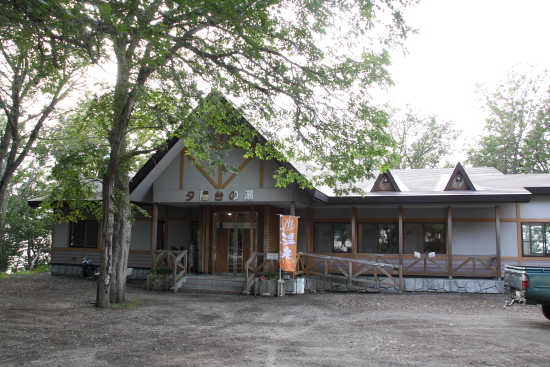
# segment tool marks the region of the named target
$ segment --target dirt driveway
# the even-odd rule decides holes
[[[139,306],[122,309],[99,310],[89,305],[95,294],[95,283],[79,278],[54,276],[44,273],[0,279],[0,366],[473,366],[550,366],[550,323],[535,306],[504,307],[507,295],[432,294],[310,294],[277,298],[259,298],[243,296],[175,294],[141,290],[136,284],[128,286],[128,298],[142,302]]]

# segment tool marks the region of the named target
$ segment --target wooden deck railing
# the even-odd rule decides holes
[[[496,256],[480,256],[458,255],[453,255],[453,260],[464,260],[461,264],[456,267],[453,267],[451,275],[458,275],[489,276],[498,277],[496,262]],[[471,263],[472,268],[472,272],[460,273],[459,271],[469,263]],[[484,273],[478,270],[479,264],[482,270],[486,270]],[[489,264],[489,262],[493,262],[494,265]]]
[[[447,275],[448,273],[447,266],[445,265],[442,266],[439,262],[437,262],[435,258],[430,257],[429,254],[420,254],[420,258],[415,258],[415,261],[407,265],[403,270],[405,274],[417,264],[422,261],[423,263],[423,268],[422,273],[428,275]],[[434,264],[440,271],[432,272],[434,271],[428,271],[428,264]]]
[[[154,252],[153,265],[153,269],[162,266],[166,266],[172,270],[172,274],[169,276],[170,280],[170,287],[174,286],[179,279],[187,273],[188,254],[186,249],[182,251],[166,250],[157,250]]]
[[[304,253],[297,254],[297,271],[291,274],[294,276],[303,274],[334,278],[345,279],[350,283],[354,281],[378,285],[383,285],[395,287],[401,292],[403,287],[403,270],[401,265],[395,265],[384,262],[376,262],[372,261]],[[245,280],[244,291],[248,292],[249,287],[256,276],[267,268],[274,270],[278,269],[278,260],[267,260],[267,254],[263,253],[253,253],[245,265]],[[370,272],[374,273],[372,280],[360,276]],[[384,281],[378,278],[379,274],[385,276]],[[264,260],[258,265],[259,259]]]

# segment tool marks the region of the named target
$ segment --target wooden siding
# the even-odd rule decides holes
[[[150,269],[151,265],[151,253],[149,252],[131,252],[129,253],[128,262],[128,267],[135,268],[141,268]]]

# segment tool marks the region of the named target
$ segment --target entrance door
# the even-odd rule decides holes
[[[213,268],[216,274],[225,275],[243,275],[244,271],[243,267],[250,255],[251,233],[250,213],[215,213],[214,221],[216,224],[213,233],[213,241],[212,262]],[[257,240],[257,226],[254,222],[254,244]]]
[[[229,231],[228,245],[228,250],[227,269],[228,273],[235,275],[243,273],[243,228],[230,228]]]

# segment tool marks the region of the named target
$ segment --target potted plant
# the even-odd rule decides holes
[[[165,291],[170,288],[170,278],[172,271],[168,266],[164,266],[154,268],[148,276],[147,283],[148,283],[147,288],[148,290],[152,289],[154,290]]]

